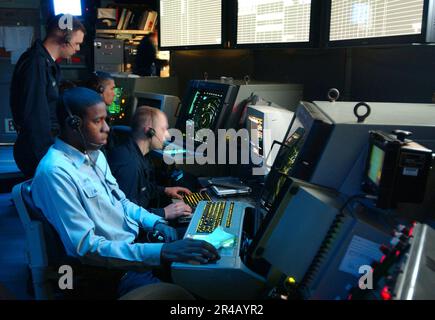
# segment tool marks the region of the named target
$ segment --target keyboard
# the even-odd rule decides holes
[[[197,207],[198,203],[201,201],[212,201],[211,197],[205,192],[197,192],[195,193],[191,193],[190,195],[186,195],[183,197],[183,201],[193,209]]]
[[[237,299],[241,297],[252,299],[258,298],[266,286],[266,279],[252,271],[246,266],[242,260],[241,251],[244,239],[243,234],[243,226],[245,214],[248,208],[253,208],[253,206],[247,203],[236,201],[227,201],[211,202],[201,201],[196,208],[191,221],[186,231],[184,238],[195,238],[200,239],[205,237],[218,226],[222,227],[224,231],[235,236],[234,245],[230,247],[221,247],[219,250],[220,259],[207,264],[193,264],[178,262],[171,263],[171,275],[174,283],[183,287],[202,298],[213,300],[226,298]]]
[[[204,192],[191,193],[190,195],[186,195],[183,197],[183,201],[188,205],[189,205],[194,211],[200,201],[212,201],[211,197],[204,191]],[[192,216],[182,216],[177,219],[178,224],[185,224],[190,222],[192,218]]]
[[[234,208],[234,202],[217,201],[219,202],[207,202],[204,208],[196,230],[197,234],[204,233],[210,233],[214,231],[217,227],[222,225],[228,228],[231,226],[232,217]],[[222,224],[225,211],[227,206],[229,206],[227,217],[223,224]]]

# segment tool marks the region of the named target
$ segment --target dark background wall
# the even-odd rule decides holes
[[[249,75],[254,80],[299,83],[304,84],[304,100],[325,100],[328,89],[334,87],[338,88],[345,100],[406,102],[423,103],[431,102],[432,94],[435,90],[435,47],[427,45],[414,46],[338,49],[276,49],[254,50],[209,50],[181,51],[171,52],[171,74],[180,77],[180,88],[185,88],[188,79],[202,79],[204,72],[208,73],[210,80],[225,76],[242,79],[244,75]]]

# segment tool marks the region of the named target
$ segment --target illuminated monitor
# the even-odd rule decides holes
[[[180,99],[178,97],[170,95],[160,94],[148,92],[135,92],[135,108],[142,106],[149,106],[160,110],[165,113],[168,119],[168,123],[170,128],[174,127],[176,122],[176,113],[180,103]]]
[[[202,129],[209,129],[215,132],[219,129],[226,129],[229,124],[227,121],[230,115],[237,93],[237,87],[234,85],[222,83],[204,81],[200,80],[192,80],[189,84],[187,91],[181,104],[180,111],[177,121],[176,128],[185,133],[189,131],[197,132]]]
[[[52,4],[53,6],[54,13],[55,15],[62,14],[70,14],[74,16],[81,16],[82,14],[82,1],[80,0],[53,0]]]
[[[195,131],[205,128],[213,128],[213,126],[216,121],[221,108],[221,102],[223,99],[223,94],[206,90],[198,90],[195,94],[193,100],[190,105],[188,112],[189,122],[191,122],[194,127]]]
[[[369,131],[369,145],[364,174],[362,188],[365,192],[376,196],[376,207],[385,209],[395,208],[399,202],[420,203],[424,200],[428,174],[432,163],[432,151],[414,141],[406,139],[401,134],[406,131],[398,130],[391,134],[378,130]]]
[[[115,95],[112,104],[107,107],[108,114],[110,121],[110,125],[119,125],[117,124],[129,125],[131,114],[131,108],[127,108],[128,103],[128,99],[126,97],[124,92],[124,88],[120,87],[115,87],[114,89]]]
[[[201,47],[214,47],[218,48],[223,46],[223,38],[222,40],[223,28],[222,18],[223,10],[223,0],[159,0],[159,47],[163,49],[187,49]]]
[[[263,133],[263,118],[258,117],[251,115],[249,116],[248,117],[248,130],[253,130],[257,131],[258,136],[258,140],[257,144],[253,144],[253,141],[250,142],[254,153],[261,157],[264,155],[263,138],[264,138]]]
[[[321,156],[325,146],[333,129],[333,125],[330,119],[315,110],[310,103],[305,102],[301,102],[297,109],[281,145],[266,179],[265,184],[261,198],[261,202],[264,208],[270,209],[280,191],[286,177],[292,177],[306,181],[310,181],[312,175]]]
[[[434,2],[429,0],[330,0],[328,15],[329,27],[328,38],[330,46],[337,45],[366,45],[423,42],[434,42],[433,6]]]
[[[272,165],[279,149],[279,145],[272,147],[276,140],[279,144],[283,140],[293,117],[294,113],[288,110],[274,106],[270,106],[266,104],[262,105],[257,103],[257,105],[249,105],[247,111],[247,127],[250,137],[250,143],[251,155],[258,157],[253,163],[264,167],[264,174],[266,174]]]
[[[237,47],[260,46],[270,47],[295,46],[308,46],[314,39],[312,24],[313,18],[316,14],[317,5],[316,1],[306,0],[296,0],[292,1],[284,0],[239,0],[235,1],[236,5],[237,20],[235,28]]]
[[[381,181],[383,165],[385,156],[385,151],[381,150],[378,146],[374,145],[373,145],[370,152],[370,158],[368,172],[368,178],[377,186],[379,186]]]

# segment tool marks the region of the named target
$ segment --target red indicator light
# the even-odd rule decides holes
[[[395,255],[396,253],[396,257],[398,257],[400,255],[400,251],[398,250],[397,249]]]
[[[383,255],[380,260],[380,263],[383,263],[385,261],[386,257],[386,255]]]
[[[411,237],[413,233],[414,227],[415,226],[412,226],[409,231],[408,234],[409,237]]]
[[[388,289],[388,287],[384,287],[381,292],[381,294],[380,294],[382,299],[385,300],[391,300],[392,298],[392,296]]]

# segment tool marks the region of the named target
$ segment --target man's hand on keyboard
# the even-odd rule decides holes
[[[166,187],[164,191],[167,196],[173,198],[182,200],[185,193],[186,194],[188,195],[192,193],[191,192],[189,189],[181,187]]]
[[[162,261],[167,262],[185,262],[195,264],[205,264],[214,261],[219,260],[220,258],[219,254],[215,247],[206,241],[190,239],[185,239],[177,241],[170,243],[165,243],[162,248],[161,253],[161,257]]]
[[[164,208],[165,215],[165,219],[167,220],[171,220],[177,218],[181,216],[190,216],[192,213],[192,209],[188,205],[181,201],[179,202],[173,203],[169,205]]]

